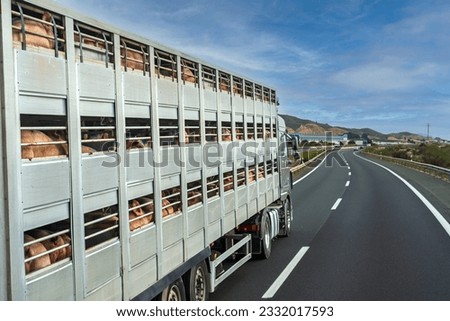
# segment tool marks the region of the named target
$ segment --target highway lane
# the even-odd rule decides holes
[[[450,300],[450,237],[422,201],[400,180],[384,169],[358,158],[348,151],[345,155],[349,163],[351,175],[350,184],[346,190],[339,205],[309,245],[310,248],[290,277],[272,299],[279,300]]]
[[[351,151],[341,152],[349,165],[342,162],[324,162],[311,174],[294,187],[295,218],[291,237],[278,239],[274,244],[272,255],[268,260],[250,262],[223,283],[215,293],[211,295],[211,300],[260,300],[263,296],[273,300],[450,300],[450,237],[423,203],[397,178],[382,168],[356,157]],[[302,248],[305,254],[288,276],[268,297],[268,290],[290,262]],[[333,153],[327,158],[332,160]]]
[[[291,235],[287,238],[280,238],[274,241],[271,257],[267,260],[254,260],[247,263],[220,285],[216,292],[211,295],[210,300],[260,300],[264,294],[290,261],[302,247],[308,245],[328,218],[331,208],[339,195],[345,191],[345,183],[348,178],[348,171],[345,163],[341,166],[334,160],[332,169],[326,166],[332,166],[324,162],[310,175],[302,181],[295,185],[293,195],[294,216]],[[335,151],[331,154],[338,155]],[[332,155],[328,158],[332,159]]]

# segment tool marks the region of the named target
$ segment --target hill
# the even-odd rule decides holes
[[[335,127],[326,123],[321,123],[299,118],[295,116],[281,114],[281,116],[285,121],[289,131],[307,134],[322,134],[326,131],[331,131],[335,135],[348,134],[348,138],[351,139],[367,138],[373,140],[392,140],[392,141],[409,139],[418,140],[424,138],[419,135],[407,132],[404,132],[384,134],[369,128],[355,128]]]

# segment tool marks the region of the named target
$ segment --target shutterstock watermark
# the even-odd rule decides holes
[[[204,164],[208,167],[218,166],[224,162],[236,160],[244,163],[246,162],[259,163],[262,155],[272,156],[277,159],[277,155],[287,155],[287,143],[278,144],[277,142],[267,140],[262,142],[251,141],[249,142],[230,142],[219,144],[215,143],[197,144],[190,144],[180,143],[179,145],[167,146],[162,146],[156,149],[148,148],[142,148],[128,149],[125,154],[124,159],[117,153],[106,152],[103,154],[108,156],[108,160],[103,161],[102,166],[109,168],[119,166],[123,161],[125,167],[135,166],[142,167],[148,165],[159,168],[168,166],[189,167],[200,167]],[[118,144],[117,148],[121,147]]]

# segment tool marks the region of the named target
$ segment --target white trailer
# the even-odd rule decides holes
[[[130,300],[137,299],[205,300],[226,277],[256,254],[266,258],[270,255],[272,240],[278,236],[288,236],[293,213],[290,197],[291,181],[284,123],[277,113],[277,97],[274,89],[181,52],[80,14],[47,0],[1,0],[0,161],[3,169],[0,173],[0,300]]]

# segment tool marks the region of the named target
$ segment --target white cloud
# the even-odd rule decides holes
[[[406,63],[399,57],[386,57],[383,61],[369,62],[365,64],[350,67],[340,71],[330,77],[331,81],[342,86],[360,91],[370,92],[395,91],[411,91],[418,87],[426,86],[433,77],[439,74],[440,67],[435,64],[426,62],[412,66]]]

